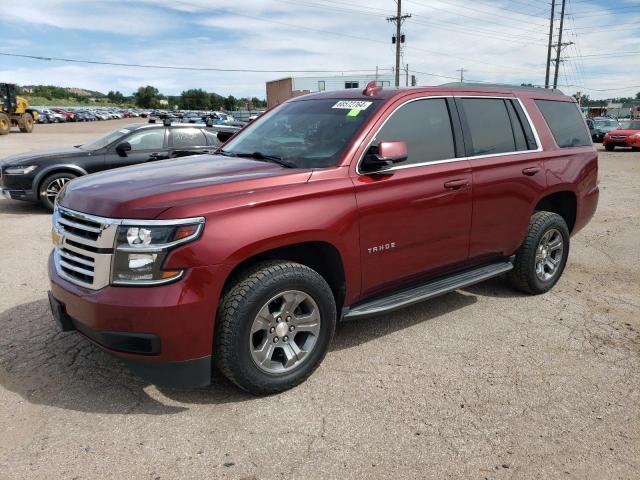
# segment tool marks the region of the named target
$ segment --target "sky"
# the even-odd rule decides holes
[[[265,97],[265,81],[290,76],[293,70],[327,70],[326,76],[359,69],[370,74],[377,68],[388,73],[394,64],[393,27],[385,18],[395,14],[396,2],[392,0],[0,0],[0,53],[118,63],[240,70],[270,70],[274,72],[195,71],[115,66],[38,60],[0,55],[0,80],[22,84],[47,84],[103,91],[118,90],[128,95],[142,85],[154,85],[164,94],[173,95],[190,88],[201,88],[224,95]],[[462,67],[467,81],[544,84],[549,24],[550,0],[402,0],[403,13],[413,14],[403,25],[406,41],[403,50],[403,61],[421,85],[436,85],[456,80]],[[640,0],[567,0],[564,41],[573,43],[563,50],[558,86],[566,93],[581,91],[594,99],[634,95],[640,91]],[[296,76],[325,75],[311,72],[292,74]],[[557,18],[562,0],[557,0]]]

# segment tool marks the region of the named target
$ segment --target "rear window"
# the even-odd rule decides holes
[[[583,146],[588,146],[592,144],[590,136],[582,116],[574,103],[570,102],[566,102],[543,100],[534,100],[542,114],[553,135],[555,140],[559,147],[564,148]]]

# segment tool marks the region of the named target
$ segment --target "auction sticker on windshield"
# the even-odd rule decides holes
[[[349,101],[343,100],[338,102],[331,107],[337,109],[357,110],[360,111],[365,110],[373,103],[369,101]]]

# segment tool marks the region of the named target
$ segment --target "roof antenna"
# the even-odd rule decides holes
[[[362,93],[366,96],[373,96],[378,92],[382,90],[382,87],[377,85],[377,84],[375,80],[371,80],[366,86],[363,91]]]

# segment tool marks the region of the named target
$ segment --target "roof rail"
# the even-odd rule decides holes
[[[493,83],[478,83],[456,82],[450,82],[444,84],[438,85],[444,87],[468,87],[497,88],[514,90],[518,90],[549,93],[561,95],[565,95],[561,90],[541,87],[531,86],[514,85]]]

